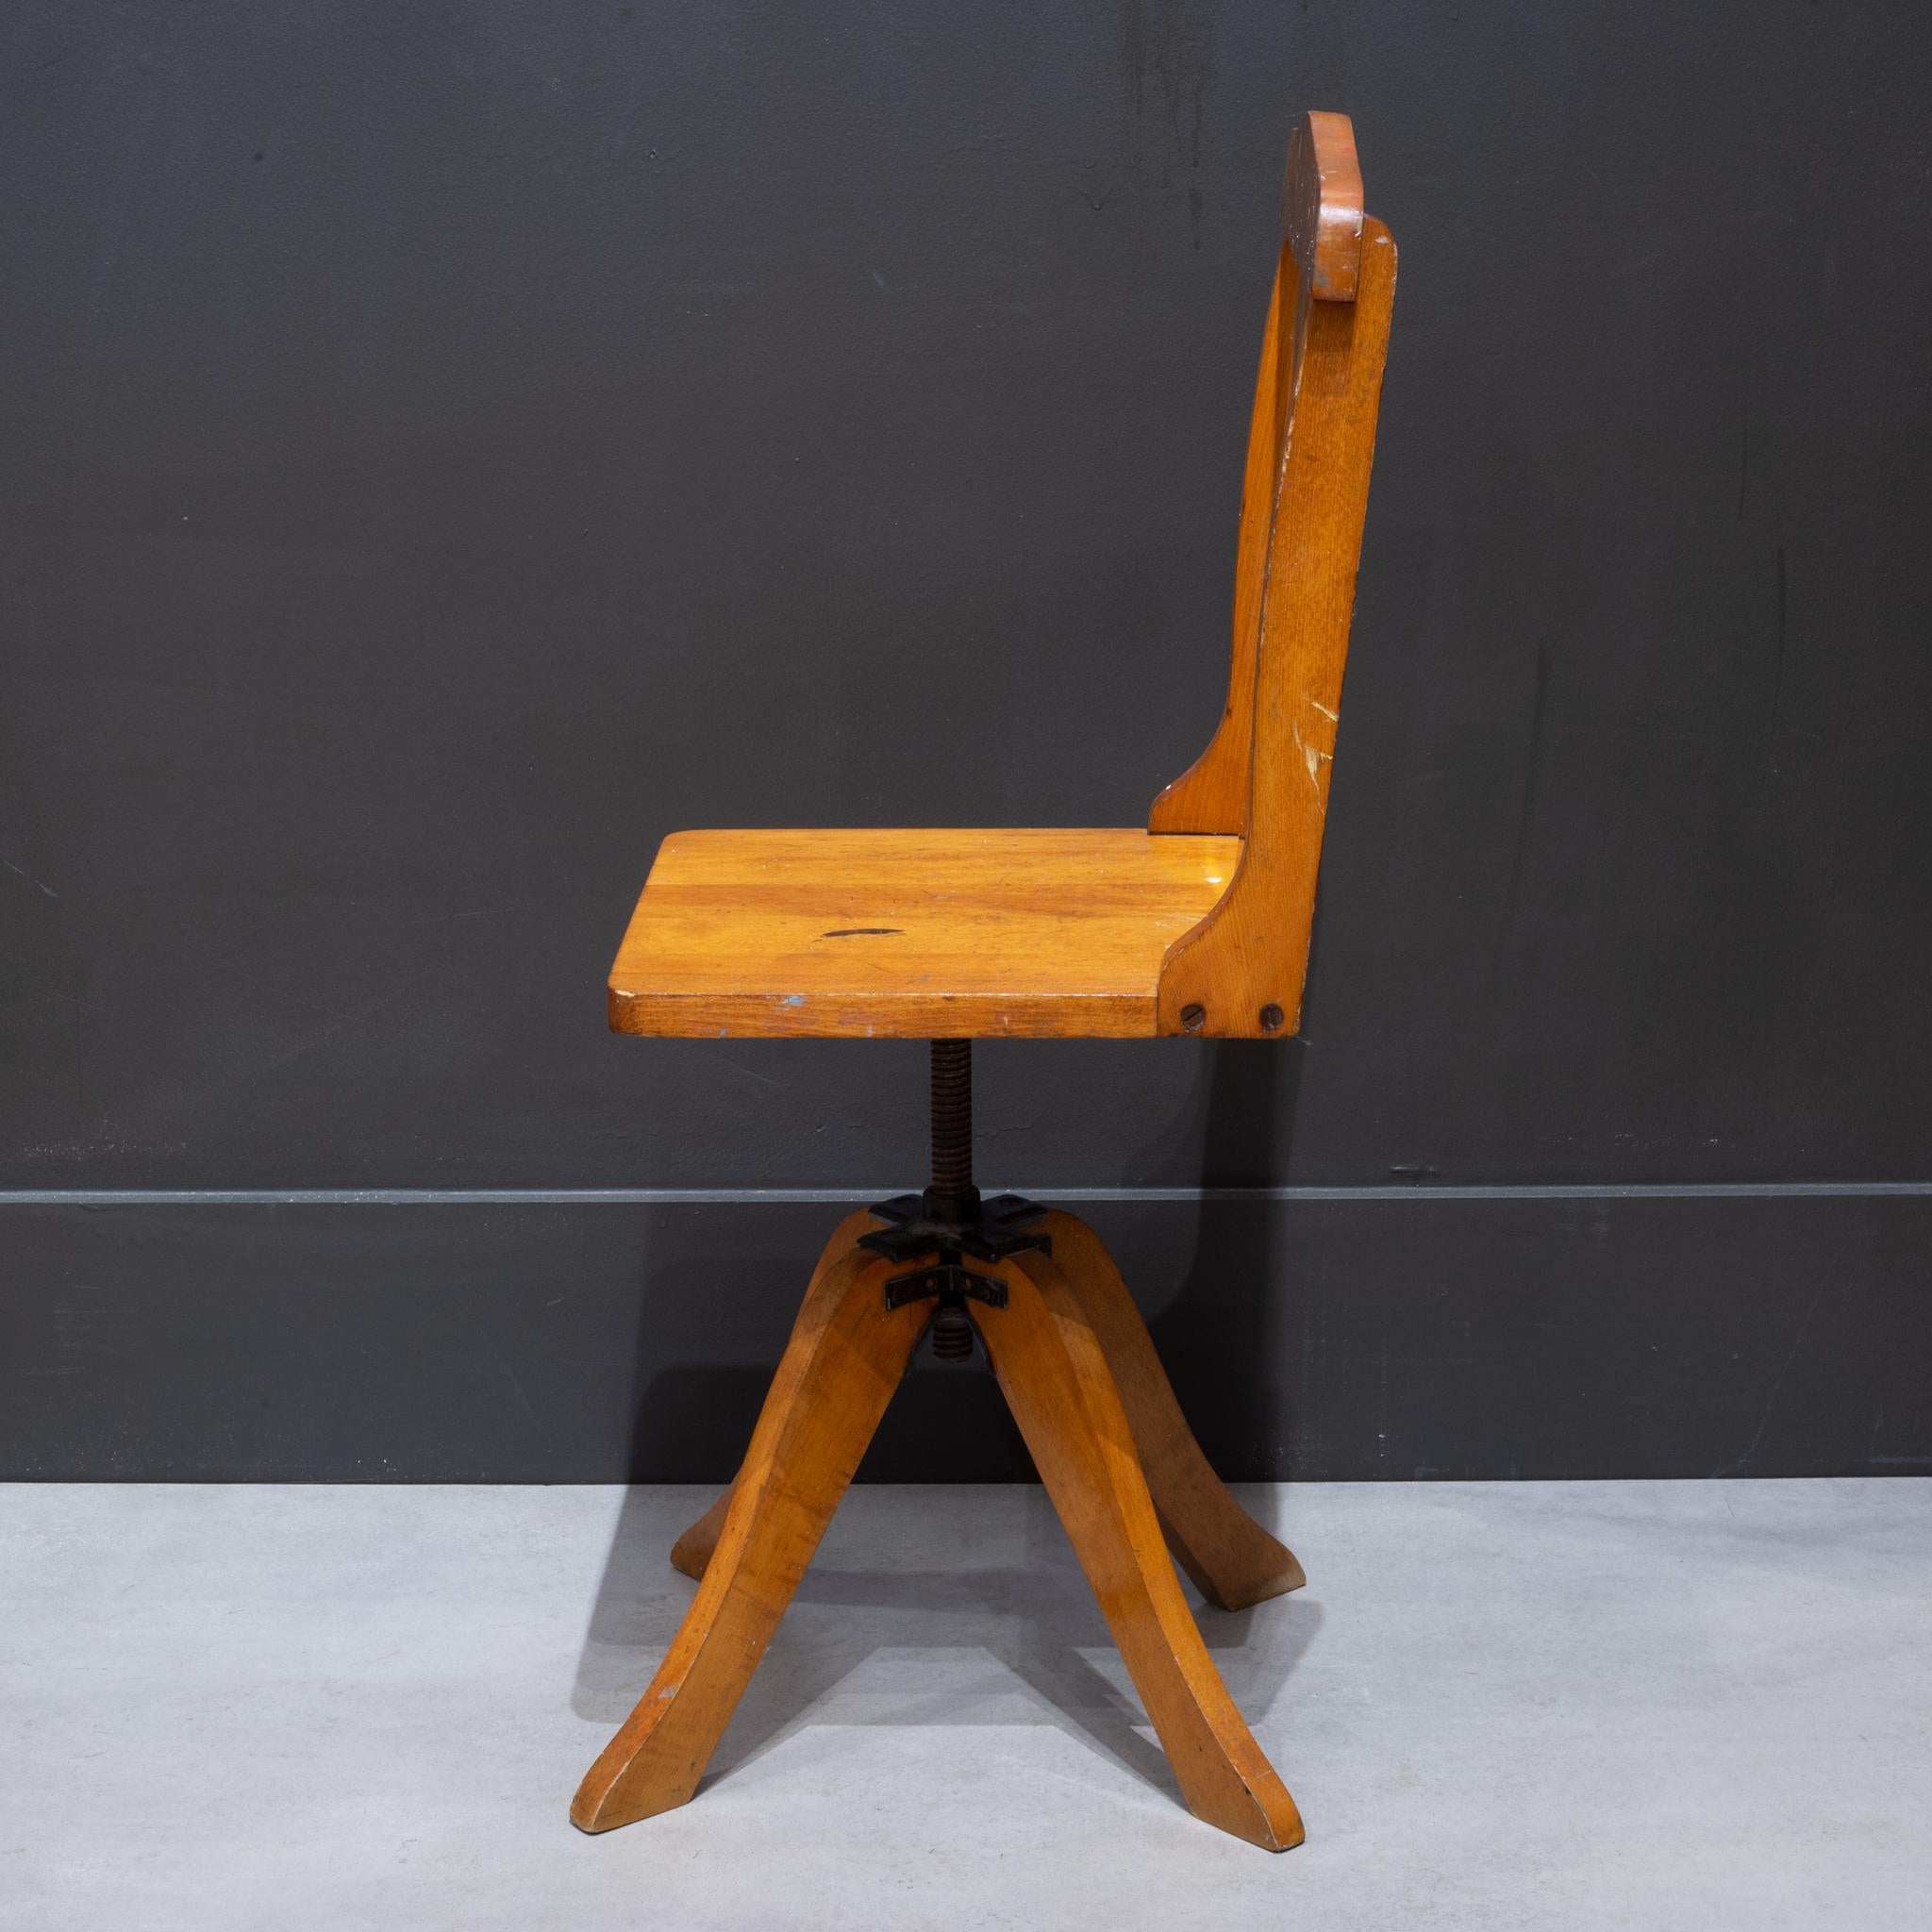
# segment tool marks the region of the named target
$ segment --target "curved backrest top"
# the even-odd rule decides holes
[[[1312,297],[1322,301],[1354,301],[1359,279],[1365,202],[1352,124],[1347,115],[1312,110],[1304,116],[1291,137],[1283,196],[1283,228],[1288,244]]]

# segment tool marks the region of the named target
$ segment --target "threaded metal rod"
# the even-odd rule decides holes
[[[931,1041],[931,1125],[932,1176],[928,1198],[951,1219],[966,1220],[977,1209],[978,1199],[973,1177],[972,1046],[971,1039],[936,1039]]]
[[[941,1307],[935,1314],[928,1329],[933,1357],[940,1361],[955,1362],[970,1360],[974,1353],[975,1331],[962,1306],[949,1305]]]

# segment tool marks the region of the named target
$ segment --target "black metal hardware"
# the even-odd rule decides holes
[[[927,1191],[936,1221],[966,1222],[976,1214],[980,1204],[972,1171],[972,1041],[968,1039],[933,1040],[930,1046],[931,1142],[931,1181]]]
[[[963,1310],[968,1297],[997,1308],[1007,1306],[1007,1286],[997,1278],[964,1265],[968,1258],[993,1263],[1020,1252],[1051,1253],[1051,1238],[1027,1226],[1048,1211],[1042,1205],[1008,1192],[983,1201],[973,1180],[971,1040],[936,1040],[931,1042],[932,1181],[922,1193],[895,1196],[867,1210],[889,1224],[860,1236],[859,1245],[897,1262],[931,1257],[931,1265],[888,1279],[884,1292],[887,1308],[935,1296],[939,1304],[930,1330],[936,1357],[961,1360],[973,1353],[973,1329]]]
[[[929,1268],[888,1280],[884,1292],[885,1307],[892,1310],[910,1302],[937,1296],[945,1302],[956,1302],[969,1296],[995,1308],[1006,1307],[1008,1294],[1005,1282],[958,1264],[941,1261]]]
[[[1025,1250],[1051,1254],[1050,1237],[1026,1228],[1048,1211],[1043,1205],[1014,1194],[1001,1194],[977,1205],[970,1219],[958,1219],[934,1212],[930,1191],[924,1194],[903,1194],[874,1206],[866,1211],[892,1224],[862,1234],[859,1244],[894,1261],[950,1251],[984,1261],[996,1261]]]

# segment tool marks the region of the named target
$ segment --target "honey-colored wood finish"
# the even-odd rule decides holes
[[[736,1486],[734,1480],[706,1512],[687,1528],[673,1545],[670,1559],[674,1568],[694,1580],[702,1581],[722,1535]]]
[[[887,1311],[882,1290],[893,1265],[858,1247],[847,1247],[814,1278],[761,1414],[742,1471],[732,1491],[721,1539],[668,1654],[638,1706],[587,1774],[571,1807],[572,1820],[585,1831],[601,1831],[672,1808],[689,1801],[828,1523],[901,1376],[929,1311],[917,1304]]]
[[[1363,217],[1361,185],[1351,126],[1346,117],[1316,112],[1306,116],[1291,138],[1284,197],[1284,238],[1277,258],[1251,417],[1238,540],[1230,676],[1224,716],[1208,747],[1191,768],[1158,795],[1150,810],[1150,829],[1159,833],[1245,834],[1253,762],[1257,661],[1293,393],[1303,292],[1312,276],[1314,300],[1354,299],[1358,284]]]
[[[713,1510],[678,1540],[678,1561],[702,1580],[652,1685],[581,1784],[569,1816],[587,1832],[603,1832],[690,1800],[875,1428],[930,1311],[926,1303],[885,1308],[885,1284],[894,1265],[854,1244],[873,1217],[846,1218],[820,1263],[736,1482]],[[1099,1327],[1121,1334],[1118,1309],[1096,1324],[1066,1274],[1047,1256],[1028,1253],[998,1265],[1008,1291],[1005,1308],[969,1305],[999,1382],[1190,1806],[1199,1818],[1273,1852],[1301,1843],[1301,1817],[1221,1681],[1180,1589]],[[1057,1215],[1058,1232],[1091,1262],[1072,1215]],[[1107,1308],[1114,1291],[1099,1282],[1089,1297]],[[717,1542],[708,1550],[708,1524],[722,1515]],[[1143,1363],[1135,1372],[1145,1407]]]
[[[997,1266],[1009,1298],[1002,1310],[968,1304],[995,1373],[1191,1808],[1207,1821],[1270,1850],[1299,1842],[1303,1830],[1294,1806],[1233,1705],[1192,1621],[1168,1553],[1168,1543],[1211,1601],[1237,1608],[1301,1583],[1295,1558],[1248,1517],[1209,1470],[1180,1414],[1140,1318],[1098,1237],[1071,1215],[1049,1215],[1055,1257],[1027,1254]],[[688,1801],[791,1597],[930,1313],[929,1303],[887,1311],[882,1288],[895,1267],[855,1245],[874,1219],[861,1212],[843,1221],[822,1259],[741,1472],[728,1492],[676,1542],[673,1562],[700,1580],[697,1593],[651,1687],[585,1780],[571,1815],[587,1831],[630,1823]]]
[[[1357,299],[1365,202],[1352,124],[1346,115],[1317,110],[1307,113],[1291,134],[1284,186],[1283,225],[1287,245],[1301,267],[1314,300],[1349,303]]]
[[[1245,834],[1252,758],[1255,679],[1271,530],[1280,473],[1281,442],[1286,407],[1291,391],[1292,323],[1296,312],[1296,267],[1285,246],[1278,257],[1251,419],[1237,544],[1231,663],[1227,699],[1219,727],[1200,759],[1155,798],[1148,824],[1155,834]]]
[[[1173,841],[1128,829],[1057,829],[710,831],[674,834],[661,848],[610,976],[609,1021],[617,1031],[704,1037],[824,1037],[1128,1036],[1153,1033],[1158,978],[1167,948],[1218,903],[1241,856],[1238,840]]]
[[[1080,1301],[1052,1258],[1025,1254],[999,1266],[1009,1298],[1002,1310],[969,1303],[1003,1391],[1102,1609],[1191,1810],[1207,1822],[1271,1851],[1300,1843],[1305,1832],[1294,1804],[1237,1711],[1200,1637],[1169,1558],[1118,1391]]]
[[[1305,273],[1297,275],[1293,392],[1269,553],[1256,659],[1250,787],[1241,865],[1226,893],[1196,929],[1175,943],[1162,965],[1158,1029],[1234,1038],[1292,1034],[1299,1019],[1394,282],[1396,253],[1385,226],[1366,220],[1355,301],[1312,300]]]
[[[1236,1611],[1304,1586],[1307,1577],[1293,1554],[1257,1523],[1217,1476],[1189,1426],[1141,1314],[1106,1247],[1091,1228],[1071,1214],[1053,1210],[1041,1224],[1053,1240],[1053,1256],[1081,1307],[1114,1381],[1164,1537],[1176,1561],[1211,1606]],[[730,1489],[674,1543],[670,1560],[681,1573],[700,1580],[721,1536],[731,1498]],[[846,1234],[867,1217],[845,1223],[834,1241],[857,1238]]]
[[[708,1509],[679,1537],[673,1547],[670,1559],[674,1568],[700,1582],[722,1536],[736,1486],[736,1478]],[[882,1224],[863,1208],[843,1218],[824,1248],[811,1276],[815,1283],[855,1248],[861,1235]]]
[[[1154,802],[1148,828],[683,831],[663,841],[609,977],[609,1023],[619,1032],[690,1037],[1009,1037],[1288,1036],[1297,1025],[1394,276],[1389,232],[1365,215],[1352,129],[1345,116],[1313,113],[1294,131],[1284,197],[1284,227],[1252,418],[1238,544],[1230,680],[1223,722],[1203,758]]]
[[[1051,1237],[1053,1257],[1078,1303],[1115,1382],[1166,1542],[1178,1563],[1212,1606],[1232,1612],[1301,1587],[1307,1578],[1294,1555],[1253,1519],[1216,1474],[1188,1424],[1145,1324],[1110,1255],[1091,1228],[1073,1215],[1054,1210],[1040,1224]]]
[[[707,831],[674,834],[660,848],[609,979],[609,1023],[621,1032],[697,1037],[1287,1036],[1298,1021],[1394,278],[1394,244],[1364,208],[1351,126],[1343,116],[1310,114],[1295,132],[1284,196],[1284,225],[1251,426],[1238,548],[1228,699],[1215,738],[1198,763],[1154,802],[1148,829]],[[1231,1703],[1190,1613],[1166,1546],[1214,1605],[1241,1608],[1303,1582],[1296,1558],[1245,1513],[1202,1456],[1120,1274],[1091,1228],[1053,1214],[1053,1256],[1026,1253],[997,1264],[1007,1305],[967,1308],[1192,1810],[1228,1832],[1277,1851],[1303,1837],[1294,1805]],[[686,1618],[645,1695],[583,1782],[571,1816],[589,1831],[644,1817],[689,1800],[901,1375],[929,1311],[924,1303],[886,1310],[883,1287],[896,1266],[855,1246],[870,1217],[845,1221],[822,1257],[742,1467],[728,1492],[678,1540],[672,1560],[700,1582]]]

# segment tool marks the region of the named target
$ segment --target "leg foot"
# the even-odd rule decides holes
[[[675,1569],[694,1580],[701,1581],[721,1537],[735,1490],[735,1481],[703,1516],[691,1524],[673,1545],[670,1560]]]
[[[1282,1850],[1302,1840],[1304,1831],[1295,1806],[1229,1698],[1191,1617],[1166,1551],[1127,1418],[1092,1324],[1057,1260],[1028,1253],[998,1265],[1009,1295],[1004,1310],[970,1305],[999,1382],[1122,1653],[1191,1809],[1206,1821],[1266,1849]]]
[[[1165,1538],[1176,1560],[1210,1604],[1223,1610],[1240,1609],[1303,1586],[1307,1578],[1294,1555],[1252,1518],[1215,1474],[1185,1420],[1146,1326],[1110,1256],[1092,1228],[1070,1214],[1055,1211],[1042,1224],[1053,1239],[1053,1257],[1076,1298],[1119,1389]]]
[[[891,1398],[928,1314],[920,1304],[886,1311],[882,1289],[892,1264],[850,1246],[820,1265],[765,1404],[700,1587],[659,1670],[633,1712],[588,1774],[570,1809],[573,1821],[586,1831],[603,1831],[688,1802]]]

